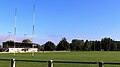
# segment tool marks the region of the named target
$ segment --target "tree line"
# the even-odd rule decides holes
[[[104,38],[99,41],[98,40],[94,41],[85,40],[73,39],[70,44],[65,37],[63,38],[62,38],[58,44],[55,44],[51,41],[47,41],[45,44],[41,45],[37,44],[35,47],[39,49],[39,51],[120,51],[120,41],[116,41],[110,38],[104,37],[106,38]],[[24,43],[31,43],[33,42],[28,39],[25,39],[21,42]],[[8,42],[15,42],[13,41],[9,40],[11,41],[5,41]],[[0,45],[0,52],[2,48]]]
[[[96,40],[96,41],[83,40],[75,39],[72,40],[71,43],[68,42],[66,38],[62,38],[62,40],[56,45],[51,41],[46,42],[46,43],[41,46],[38,45],[39,50],[48,51],[120,51],[120,41],[114,41],[113,39],[105,37],[106,38],[101,39],[101,41]]]

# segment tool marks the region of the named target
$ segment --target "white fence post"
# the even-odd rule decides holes
[[[103,63],[104,64],[105,63],[101,61],[100,63],[99,61],[99,67],[104,67]]]
[[[15,67],[15,59],[11,59],[11,67]]]
[[[48,63],[48,67],[53,67],[53,60],[49,60]]]

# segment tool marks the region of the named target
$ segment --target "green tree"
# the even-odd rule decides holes
[[[95,50],[100,51],[101,49],[101,42],[99,41],[95,41],[97,42],[95,46]]]
[[[28,39],[25,39],[21,42],[24,43],[32,43],[32,41]]]
[[[43,48],[38,44],[37,43],[36,48],[38,48],[38,52],[39,51]]]
[[[0,52],[2,52],[2,45],[0,45]]]
[[[84,40],[73,39],[71,45],[70,43],[70,47],[71,51],[82,51],[83,49],[84,44]]]
[[[90,41],[86,40],[84,46],[84,50],[87,51],[91,51],[92,49],[91,50],[92,42],[93,41]]]
[[[44,50],[47,51],[51,51],[55,50],[56,47],[54,43],[50,41],[49,41],[45,43],[44,46]]]
[[[106,51],[110,51],[111,49],[111,45],[113,41],[112,39],[108,38],[104,37],[106,38],[104,38],[101,40],[102,48],[103,49]]]
[[[117,44],[114,42],[112,42],[110,46],[110,51],[116,51],[117,49]]]
[[[66,39],[67,38],[62,38],[62,39],[57,46],[57,50],[70,50],[70,46]]]
[[[119,51],[120,51],[120,41],[114,41],[116,45],[116,50]]]
[[[96,40],[97,41],[92,41],[92,46],[91,47],[92,51],[100,51],[101,49],[101,42]]]

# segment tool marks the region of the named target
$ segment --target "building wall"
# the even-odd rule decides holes
[[[38,49],[36,48],[7,48],[10,50],[8,52],[12,53],[15,52],[19,53],[20,52],[34,52],[32,51],[37,52],[38,52]]]

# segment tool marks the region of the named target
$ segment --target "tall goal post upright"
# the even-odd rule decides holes
[[[16,35],[16,22],[17,12],[17,8],[15,8],[15,12],[14,23],[14,57],[15,55],[15,47]]]
[[[32,49],[33,47],[32,52],[32,56],[34,56],[34,30],[35,26],[34,28],[35,18],[35,5],[33,5],[33,11],[32,24],[33,24],[32,29],[32,40],[33,44],[32,42]]]

